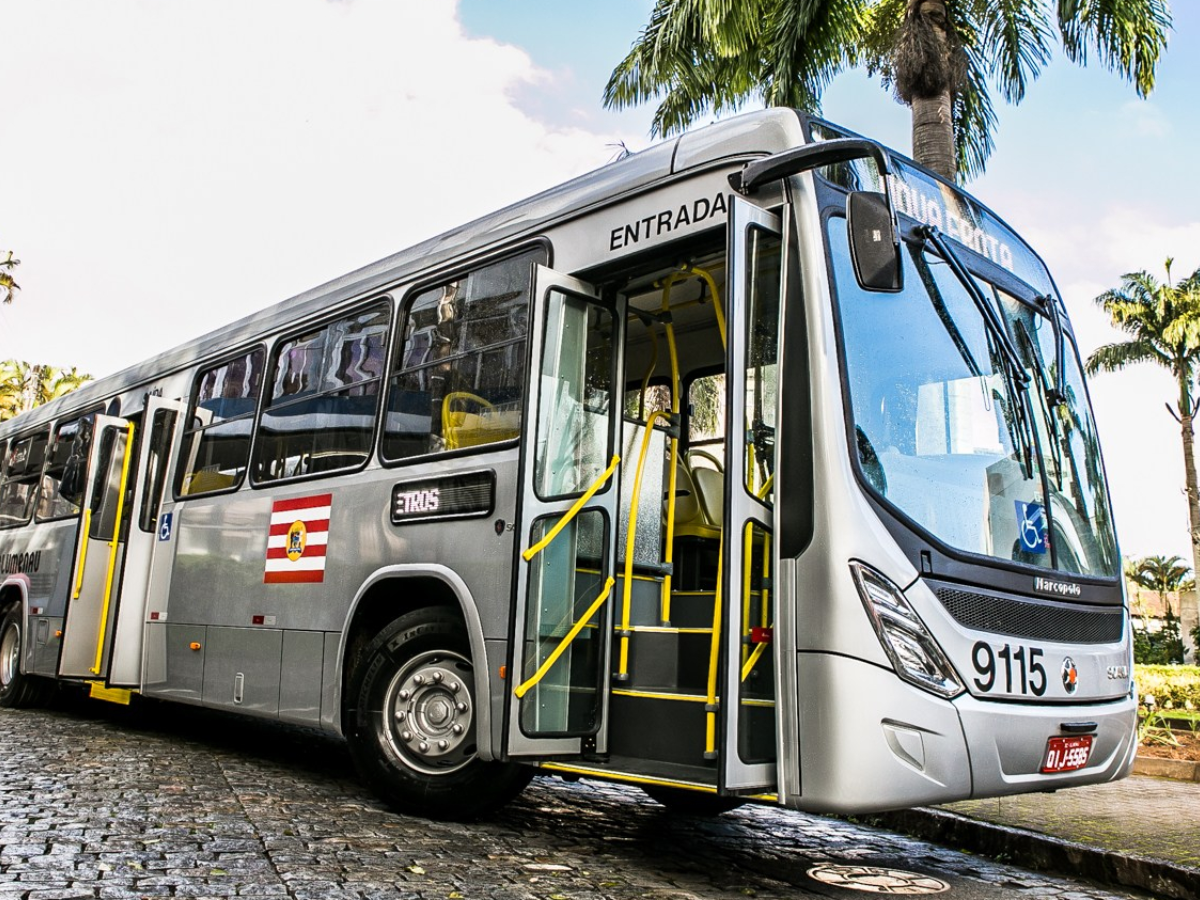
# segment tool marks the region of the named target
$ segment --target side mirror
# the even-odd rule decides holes
[[[847,195],[847,222],[851,255],[857,281],[864,290],[880,292],[899,292],[903,286],[901,253],[893,216],[886,196],[882,193],[859,191]]]

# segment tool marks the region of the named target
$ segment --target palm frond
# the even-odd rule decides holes
[[[1094,52],[1102,65],[1133,83],[1140,96],[1146,97],[1153,89],[1158,61],[1167,44],[1167,35],[1173,25],[1168,0],[1058,0],[1058,17],[1064,52],[1074,62],[1086,66],[1089,54]]]
[[[1044,5],[1023,0],[982,0],[979,25],[982,35],[979,45],[986,50],[989,71],[997,81],[1005,99],[1011,103],[1019,103],[1024,97],[1028,84],[1036,79],[1051,57],[1052,27]]]
[[[1170,359],[1149,341],[1141,340],[1135,340],[1126,342],[1105,344],[1096,349],[1087,359],[1085,367],[1088,374],[1094,375],[1102,371],[1107,372],[1117,371],[1137,363],[1152,362],[1170,368]]]

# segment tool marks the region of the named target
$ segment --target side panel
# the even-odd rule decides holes
[[[225,707],[256,715],[272,716],[278,713],[283,632],[276,629],[209,627],[207,631],[204,666],[203,701],[206,706]]]

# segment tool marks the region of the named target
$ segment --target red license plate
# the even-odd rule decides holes
[[[1053,737],[1049,738],[1041,769],[1041,773],[1059,773],[1081,769],[1087,764],[1093,744],[1094,735],[1066,737]]]

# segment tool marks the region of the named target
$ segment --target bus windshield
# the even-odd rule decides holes
[[[872,293],[861,290],[853,274],[844,217],[830,217],[827,228],[840,316],[855,451],[863,478],[886,503],[945,545],[959,551],[1087,576],[1113,578],[1120,573],[1096,431],[1086,396],[1077,352],[1068,333],[1058,354],[1054,324],[1031,290],[1013,292],[964,271],[961,278],[930,245],[906,244],[904,251],[904,289],[900,294]],[[962,278],[972,278],[1006,330],[1008,347],[998,329],[990,329]],[[1019,369],[1010,361],[1015,348]]]

